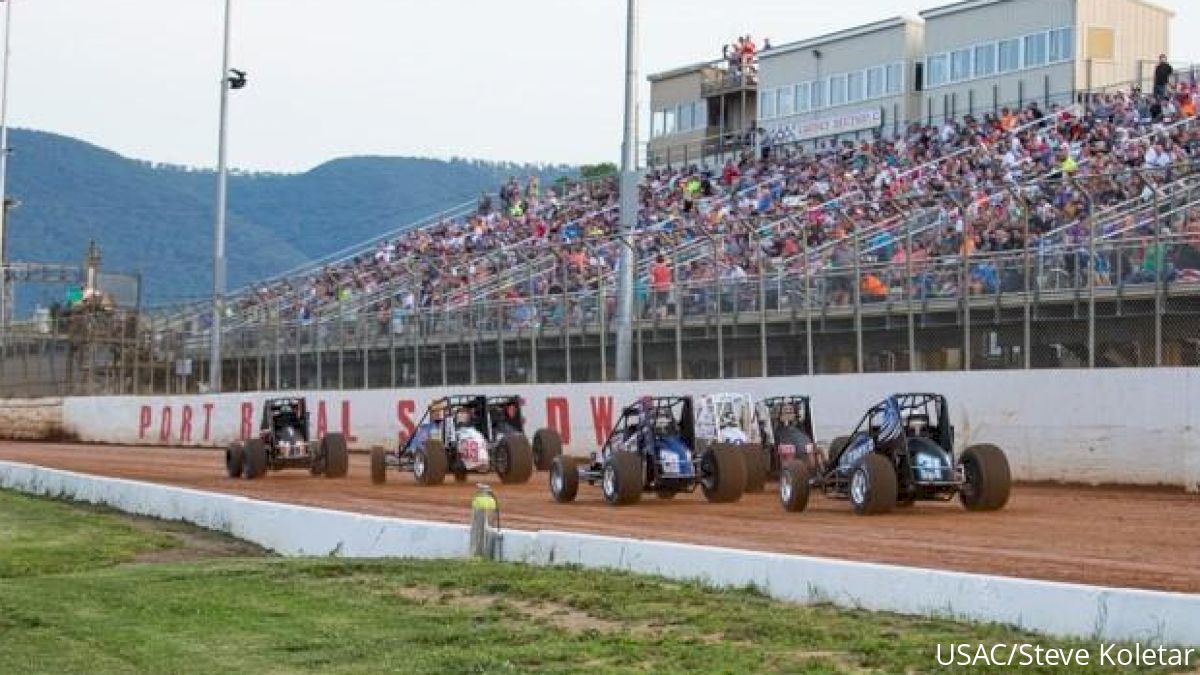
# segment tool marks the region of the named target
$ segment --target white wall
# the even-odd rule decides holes
[[[1200,595],[1110,588],[702,546],[548,531],[505,531],[501,558],[540,565],[567,564],[654,574],[676,579],[699,579],[716,586],[735,587],[753,584],[775,599],[803,602],[826,602],[845,607],[1006,623],[1033,631],[1098,640],[1135,640],[1150,644],[1197,644],[1200,639]],[[138,514],[188,522],[229,533],[285,555],[332,555],[356,557],[458,558],[467,554],[467,526],[398,519],[259,501],[236,496],[75,473],[0,461],[0,487],[105,505]]]
[[[958,372],[846,375],[715,381],[477,387],[485,393],[516,393],[525,397],[530,430],[549,424],[561,429],[572,453],[585,454],[596,447],[621,407],[643,394],[691,394],[720,391],[747,391],[759,397],[795,393],[813,396],[818,441],[850,432],[866,408],[891,392],[935,391],[948,395],[960,445],[981,442],[995,443],[1007,451],[1017,479],[1095,483],[1164,484],[1196,489],[1200,479],[1200,370],[1183,368]],[[63,416],[65,430],[85,441],[123,444],[221,446],[245,433],[257,433],[261,401],[269,394],[230,394],[214,396],[65,398]],[[401,412],[416,422],[430,398],[447,393],[466,393],[466,386],[453,392],[439,389],[306,392],[315,427],[347,431],[353,447],[392,446],[402,429]],[[348,426],[344,426],[343,411],[349,412]]]

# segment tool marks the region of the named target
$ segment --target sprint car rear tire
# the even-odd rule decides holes
[[[245,442],[243,448],[244,453],[243,460],[243,477],[251,480],[261,478],[267,471],[267,448],[261,439],[253,438]]]
[[[440,440],[430,439],[421,447],[416,448],[413,452],[413,474],[419,485],[426,486],[439,485],[443,483],[448,467],[448,457],[443,444]]]
[[[960,500],[966,509],[972,511],[985,511],[998,510],[1004,507],[1009,499],[1011,488],[1011,471],[1005,455],[997,446],[990,444],[976,444],[968,447],[963,454],[961,460],[967,484],[959,493]]]
[[[828,466],[832,467],[837,465],[837,461],[838,457],[850,440],[850,436],[840,436],[835,438],[829,445],[828,462]]]
[[[532,442],[535,468],[539,471],[549,471],[554,459],[562,454],[562,442],[560,434],[555,429],[544,428],[536,431]]]
[[[858,515],[870,515],[890,512],[896,506],[898,486],[895,468],[886,456],[871,452],[858,461],[851,474],[849,495],[851,503]]]
[[[744,493],[756,493],[764,491],[769,471],[769,457],[763,447],[759,445],[741,445],[740,447],[744,456],[746,468],[746,483],[744,489]]]
[[[746,484],[746,464],[744,454],[736,447],[720,445],[712,445],[701,457],[701,487],[707,501],[714,503],[736,502],[741,498]]]
[[[779,481],[780,499],[783,509],[788,512],[801,512],[805,510],[808,503],[810,491],[808,466],[804,460],[789,460],[781,469]]]
[[[228,446],[225,453],[225,460],[227,475],[231,478],[241,478],[243,470],[244,452],[242,445],[238,443],[233,443]]]
[[[552,496],[558,503],[568,503],[574,501],[577,495],[579,484],[579,477],[577,465],[575,458],[567,456],[559,455],[552,460],[549,469],[549,485]]]
[[[330,433],[322,439],[321,443],[323,447],[324,463],[324,474],[326,478],[342,478],[346,476],[348,471],[348,449],[344,435],[340,433]]]
[[[370,475],[372,484],[380,485],[386,483],[386,454],[383,448],[376,447],[371,449],[370,456]]]
[[[496,459],[497,471],[502,483],[509,484],[518,484],[528,482],[534,470],[534,459],[533,452],[527,437],[519,433],[507,434],[502,438],[495,451],[498,455]]]
[[[629,505],[639,501],[644,487],[645,478],[641,454],[634,452],[616,451],[611,453],[603,467],[602,490],[606,501],[612,505]]]

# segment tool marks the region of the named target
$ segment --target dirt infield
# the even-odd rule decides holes
[[[865,518],[852,516],[848,504],[815,496],[807,513],[787,514],[779,508],[775,492],[747,496],[737,504],[709,505],[697,494],[662,502],[650,494],[636,507],[615,509],[604,504],[598,490],[582,486],[578,503],[562,506],[551,501],[544,474],[537,474],[528,485],[507,486],[488,479],[498,493],[504,526],[522,529],[553,529],[657,539],[827,557],[1096,584],[1200,593],[1200,497],[1172,490],[1018,486],[1007,509],[994,513],[967,513],[956,503],[919,505],[885,516]],[[410,475],[390,471],[386,486],[370,485],[366,457],[353,456],[349,478],[334,480],[311,477],[304,471],[283,471],[253,482],[225,478],[222,453],[212,451],[43,444],[0,443],[0,458],[107,476],[144,480],[264,499],[379,514],[466,523],[475,481],[426,489],[415,484]]]

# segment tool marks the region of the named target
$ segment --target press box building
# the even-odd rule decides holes
[[[648,157],[651,162],[694,160],[701,153],[711,157],[718,149],[713,142],[756,127],[766,131],[766,138],[808,145],[898,133],[912,122],[932,123],[1037,103],[1044,106],[1077,102],[1082,94],[1138,85],[1149,89],[1158,54],[1169,54],[1169,25],[1174,13],[1144,0],[966,0],[920,12],[919,18],[898,17],[778,46],[759,53],[757,79],[742,83],[735,94],[753,98],[753,106],[738,106],[735,114],[723,114],[730,94],[705,85],[728,77],[718,64],[702,64],[650,76],[652,125]]]

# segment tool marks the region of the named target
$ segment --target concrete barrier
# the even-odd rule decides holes
[[[640,395],[745,391],[759,397],[801,393],[813,396],[817,438],[826,441],[849,431],[868,407],[887,394],[902,391],[932,391],[948,395],[960,446],[978,442],[992,442],[1007,450],[1017,480],[1180,486],[1193,491],[1200,489],[1200,370],[1187,368],[901,373],[697,381],[558,385],[528,385],[390,390],[297,392],[308,397],[316,431],[343,431],[353,447],[392,446],[402,431],[410,432],[431,398],[468,389],[487,394],[518,394],[526,400],[527,428],[554,427],[561,432],[569,452],[584,454],[600,445],[622,407]],[[270,393],[207,396],[67,398],[62,415],[66,430],[89,442],[216,447],[257,432],[259,405]]]
[[[0,399],[0,440],[55,440],[63,437],[63,398],[35,398],[33,399]]]
[[[680,580],[700,580],[724,588],[753,585],[776,599],[805,603],[828,602],[843,607],[1010,624],[1036,632],[1098,640],[1200,645],[1200,595],[1099,587],[811,557],[552,531],[505,531],[501,556],[506,560],[541,565],[571,564],[659,575]],[[390,518],[260,501],[236,496],[60,471],[11,462],[0,462],[0,488],[106,505],[132,513],[188,522],[228,533],[286,555],[336,555],[354,557],[456,558],[467,555],[467,526]]]

